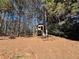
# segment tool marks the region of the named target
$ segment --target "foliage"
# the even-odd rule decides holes
[[[66,34],[61,30],[61,26],[60,26],[57,24],[53,24],[48,28],[49,34],[59,36],[64,36]]]
[[[10,0],[0,0],[0,9],[10,8],[11,7]]]
[[[50,34],[62,36],[66,37],[71,36],[72,37],[73,35],[73,38],[76,34],[76,36],[79,34],[75,33],[79,31],[75,31],[78,29],[78,24],[75,23],[76,24],[72,24],[74,23],[72,21],[74,21],[68,18],[72,15],[77,15],[79,12],[79,4],[75,1],[73,2],[72,0],[70,5],[70,1],[66,1],[60,0],[62,1],[54,0],[56,1],[52,0],[43,0],[43,2],[45,5],[45,7],[48,13],[48,22],[50,22],[49,25],[48,29],[49,33]],[[61,26],[57,23],[58,21],[56,20],[59,20],[61,24],[61,22],[64,21],[64,25],[63,23]],[[53,20],[57,22],[55,23],[51,22],[54,21]],[[74,26],[75,26],[76,29],[73,29]],[[68,19],[67,21],[65,20]],[[74,34],[73,32],[74,30]],[[54,17],[53,18],[53,16],[54,16]],[[62,19],[63,19],[64,20],[62,20]]]
[[[78,12],[79,12],[79,4],[78,3],[73,3],[71,6],[71,10],[73,15],[74,14]]]
[[[19,27],[19,29],[18,29],[20,32],[23,31],[24,34],[25,30],[22,29],[26,29],[26,26],[28,29],[30,24],[31,24],[32,20],[32,18],[38,18],[40,22],[42,18],[43,22],[45,18],[46,20],[47,19],[48,24],[48,28],[49,34],[57,35],[61,36],[65,36],[69,35],[68,36],[72,34],[74,30],[75,35],[76,34],[76,30],[77,28],[78,30],[78,27],[79,25],[75,23],[74,25],[72,21],[69,20],[72,20],[68,18],[72,15],[73,15],[73,16],[78,14],[79,12],[79,7],[78,3],[74,0],[69,1],[67,0],[16,0],[16,2],[12,2],[14,7],[12,7],[11,1],[9,0],[0,0],[0,9],[6,8],[8,9],[11,15],[12,12],[13,14],[14,9],[17,14],[18,16],[18,22],[14,21],[15,22],[19,24],[17,24],[17,28]],[[23,16],[25,16],[24,20],[23,18],[23,23],[21,23],[21,18],[19,18]],[[63,22],[61,21],[63,21],[65,22],[61,25],[58,24]],[[13,10],[9,10],[10,6],[12,8],[13,8]],[[31,30],[27,29],[27,33],[30,32],[30,31]],[[0,18],[0,22],[1,24],[1,20]],[[72,28],[75,27],[76,29],[75,29]],[[7,27],[7,24],[3,24],[6,25]],[[16,9],[17,7],[18,11]],[[4,11],[5,15],[6,15],[6,14]],[[45,16],[45,14],[46,15],[46,19]],[[46,14],[45,13],[46,11]],[[29,20],[26,20],[27,19]]]
[[[64,13],[65,11],[65,4],[64,3],[60,4],[62,3],[58,3],[54,12],[57,14]]]

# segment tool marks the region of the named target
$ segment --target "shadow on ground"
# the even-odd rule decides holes
[[[79,41],[79,36],[77,35],[69,35],[65,36],[59,35],[54,35],[57,36],[62,37],[68,39],[68,40]]]
[[[79,37],[67,37],[67,39],[75,41],[79,41]]]

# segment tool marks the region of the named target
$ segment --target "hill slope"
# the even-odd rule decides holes
[[[77,41],[73,41],[58,37],[53,36],[46,38],[34,37],[26,38],[28,37],[24,38],[20,37],[13,40],[9,40],[8,37],[0,37],[0,39],[6,39],[4,40],[0,40],[0,59],[79,59],[79,42]]]

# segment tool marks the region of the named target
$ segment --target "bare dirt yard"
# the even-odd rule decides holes
[[[79,42],[78,41],[74,41],[63,38],[52,36],[47,38],[35,37],[18,37],[15,39],[10,39],[7,37],[0,37],[0,59],[79,59]]]

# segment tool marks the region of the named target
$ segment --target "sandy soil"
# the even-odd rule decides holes
[[[23,38],[25,37],[19,37],[15,39],[10,39],[7,37],[0,37],[0,59],[79,59],[79,42],[77,41],[73,41],[66,39],[53,36],[46,38],[34,37],[26,38],[28,37]]]

